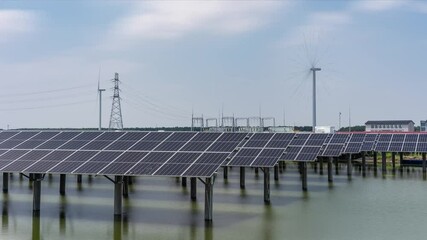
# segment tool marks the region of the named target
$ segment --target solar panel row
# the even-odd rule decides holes
[[[211,176],[221,165],[247,134],[180,132],[94,132],[24,131],[20,132],[4,131],[0,133],[0,170],[10,172],[55,173],[102,174],[152,175],[181,176]]]

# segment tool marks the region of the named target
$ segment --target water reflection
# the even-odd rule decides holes
[[[59,231],[61,235],[65,235],[66,233],[66,210],[67,204],[66,197],[61,196],[60,198],[59,211]]]
[[[3,194],[2,212],[2,232],[7,232],[9,227],[9,218],[8,207],[9,199],[8,194]]]
[[[32,223],[32,239],[35,240],[39,240],[41,239],[40,222],[40,213],[38,212],[33,212]]]

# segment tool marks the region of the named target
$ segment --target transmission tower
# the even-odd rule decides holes
[[[123,124],[121,108],[120,99],[119,78],[118,73],[115,73],[115,78],[113,79],[114,85],[114,89],[112,105],[110,118],[109,129],[123,129]]]

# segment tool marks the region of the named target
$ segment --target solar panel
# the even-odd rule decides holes
[[[406,142],[403,144],[402,151],[402,152],[406,152],[409,153],[414,152],[416,151],[416,147],[417,143],[411,142]]]
[[[289,146],[303,146],[307,140],[311,135],[312,134],[296,134],[289,144]]]
[[[302,147],[303,146],[291,146],[287,147],[284,153],[280,159],[283,160],[294,160],[300,151],[301,151]]]
[[[419,142],[417,145],[416,150],[416,152],[427,152],[427,143],[423,142]],[[421,135],[420,136],[421,138]]]
[[[67,142],[67,140],[50,140],[43,143],[37,147],[35,148],[38,149],[56,149],[58,148]]]
[[[408,142],[418,142],[418,140],[419,134],[405,134],[405,140],[403,141]]]
[[[126,152],[121,155],[115,160],[115,163],[126,163],[124,162],[131,163],[136,163],[138,162],[148,154],[148,152]]]
[[[152,175],[159,176],[180,176],[192,165],[190,164],[177,164],[167,163],[163,165]]]
[[[25,140],[10,140],[10,139],[5,141],[1,143],[0,144],[0,149],[11,149],[20,144]]]
[[[82,132],[62,132],[52,138],[50,139],[53,140],[58,140],[67,141],[72,139],[81,133]]]
[[[179,152],[174,155],[168,160],[168,163],[192,163],[202,154],[200,153],[193,153],[183,152]]]
[[[348,142],[352,143],[354,142],[361,143],[363,142],[366,135],[365,133],[353,133],[348,141]]]
[[[191,177],[191,176],[210,177],[218,168],[218,166],[217,165],[207,164],[194,164],[190,166],[181,176],[186,177],[186,176]]]
[[[328,144],[327,146],[321,155],[322,156],[333,157],[337,157],[341,155],[343,151],[344,147],[344,144]]]
[[[305,144],[307,146],[322,146],[325,142],[326,140],[329,136],[329,134],[311,134],[311,135]]]
[[[359,150],[364,151],[372,151],[374,149],[375,143],[376,142],[363,142],[362,145],[361,149]]]
[[[318,156],[321,149],[321,147],[315,146],[317,147],[310,146],[306,146],[302,148],[300,152],[295,158],[296,161],[312,161],[316,160],[317,156]]]
[[[377,138],[378,134],[366,134],[364,141],[365,142],[375,142]]]
[[[391,141],[392,143],[395,142],[401,142],[403,143],[405,139],[405,134],[393,134]]]
[[[361,152],[362,142],[349,142],[347,146],[346,146],[344,151],[342,152],[345,153],[359,153]]]
[[[350,134],[334,134],[334,136],[333,134],[329,143],[338,144],[343,144],[347,142],[347,140],[350,136]]]
[[[0,141],[2,141],[10,138],[15,135],[19,133],[20,132],[10,131],[2,131],[4,132],[0,132]]]
[[[221,165],[227,158],[229,154],[227,153],[207,153],[209,152],[202,154],[197,160],[195,163],[198,164],[214,164]]]
[[[426,143],[427,141],[427,134],[419,134],[418,142]]]
[[[401,152],[403,147],[403,144],[405,143],[401,142],[394,142],[392,141],[389,146],[388,151],[389,152]]]

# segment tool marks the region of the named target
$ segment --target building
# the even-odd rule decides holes
[[[420,131],[423,132],[427,132],[427,120],[421,120],[420,123]]]
[[[329,126],[315,126],[315,133],[335,133],[335,127]]]
[[[411,120],[387,120],[383,121],[368,121],[365,123],[366,131],[369,132],[385,132],[383,131],[390,132],[414,132],[415,130],[415,123]]]

